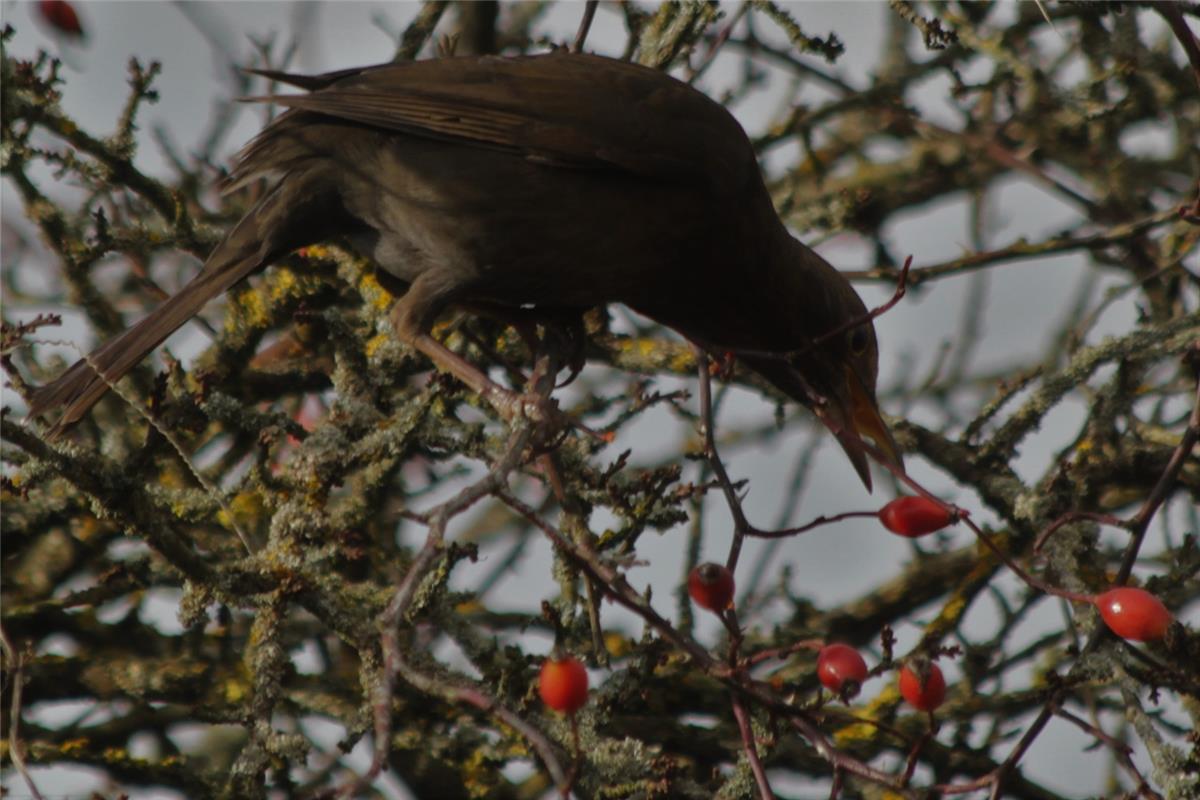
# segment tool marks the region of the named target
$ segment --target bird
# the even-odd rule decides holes
[[[286,108],[240,151],[222,189],[228,194],[265,179],[265,192],[215,248],[192,280],[133,326],[107,342],[30,396],[30,416],[60,411],[50,433],[58,434],[83,417],[110,387],[214,297],[297,249],[340,237],[373,262],[380,275],[404,289],[390,315],[397,337],[496,403],[505,395],[484,373],[430,336],[435,319],[451,307],[530,309],[567,316],[610,303],[622,303],[711,353],[729,353],[788,396],[813,410],[836,438],[868,491],[871,479],[864,437],[874,440],[876,456],[902,469],[901,453],[881,416],[876,398],[879,351],[872,318],[848,280],[822,257],[792,236],[774,208],[747,133],[725,106],[663,71],[598,55],[557,51],[523,56],[463,56],[381,64],[308,76],[261,69],[254,72],[302,92],[246,98]]]

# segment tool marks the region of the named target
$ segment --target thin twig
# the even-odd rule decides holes
[[[11,695],[9,715],[8,752],[15,768],[25,782],[34,800],[44,800],[29,771],[24,758],[24,746],[20,736],[20,728],[23,686],[25,681],[24,668],[24,654],[18,651],[9,639],[7,632],[0,627],[0,644],[11,666],[8,672],[8,679],[11,685]]]
[[[1126,527],[1126,523],[1118,517],[1108,514],[1089,512],[1077,511],[1064,514],[1049,524],[1036,538],[1032,549],[1034,553],[1040,552],[1047,540],[1059,530],[1069,524],[1083,520],[1086,520],[1110,526]]]
[[[746,709],[738,696],[734,693],[731,697],[732,710],[743,742],[743,748],[763,800],[774,800],[775,796],[770,786],[769,781],[758,754],[751,724]]]
[[[1160,0],[1150,4],[1166,21],[1183,48],[1191,67],[1198,86],[1200,86],[1200,45],[1185,20],[1181,8],[1186,6],[1172,0]]]
[[[746,535],[754,538],[771,539],[784,538],[800,534],[825,525],[851,518],[878,518],[878,511],[852,511],[839,513],[832,516],[819,516],[812,521],[797,527],[768,531],[756,529],[749,530]]]
[[[1140,509],[1131,521],[1131,538],[1113,584],[1122,585],[1127,581],[1135,564],[1144,537],[1154,516],[1169,494],[1186,460],[1191,456],[1200,438],[1200,382],[1197,382],[1193,406],[1186,428],[1166,467]],[[1200,342],[1192,348],[1200,354]]]
[[[704,443],[704,454],[721,488],[734,519],[735,527],[726,564],[730,572],[735,572],[744,536],[752,528],[743,511],[740,500],[716,449],[714,434],[715,423],[713,419],[711,385],[711,378],[707,354],[697,346],[696,351],[699,368],[699,390],[701,435]]]
[[[936,787],[943,794],[961,794],[991,787],[992,796],[997,796],[1006,777],[1016,766],[1053,715],[1059,698],[1055,696],[1043,708],[1036,719],[1024,733],[1005,761],[987,774],[973,781],[955,784],[947,784]]]
[[[1153,789],[1139,771],[1130,756],[1132,749],[1129,745],[1112,737],[1099,728],[1060,707],[1056,707],[1054,711],[1055,715],[1075,725],[1104,744],[1112,752],[1119,763],[1137,783],[1136,791],[1138,796],[1153,800],[1162,800],[1162,795]]]
[[[587,0],[577,33],[571,48],[571,52],[578,53],[583,52],[583,47],[594,18],[598,4],[598,0]]]
[[[694,83],[704,74],[714,61],[722,48],[729,39],[733,31],[741,21],[751,7],[749,0],[743,0],[724,27],[717,35],[712,42],[699,65],[692,69],[688,78],[688,83]]]

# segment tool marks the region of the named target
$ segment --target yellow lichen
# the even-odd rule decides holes
[[[64,741],[60,746],[60,751],[65,756],[71,756],[78,755],[86,751],[90,743],[89,739],[83,737]]]
[[[239,703],[248,695],[248,685],[243,681],[236,678],[230,678],[225,681],[222,687],[222,693],[225,700],[230,703]]]
[[[633,643],[629,638],[618,632],[606,632],[604,635],[604,645],[607,653],[614,658],[621,658],[630,654],[633,650]]]
[[[847,725],[834,732],[834,741],[840,747],[845,747],[855,743],[870,741],[878,734],[878,727],[867,722],[860,722]]]
[[[221,525],[228,527],[238,523],[250,526],[256,526],[261,516],[263,509],[261,498],[257,492],[241,492],[233,497],[227,504],[228,510],[223,508],[217,512],[217,519]],[[234,518],[231,520],[230,510]]]
[[[455,607],[455,613],[466,615],[477,614],[486,610],[486,607],[476,599],[469,599],[459,603]]]
[[[363,273],[359,285],[359,290],[364,299],[370,303],[373,307],[382,312],[387,311],[394,301],[394,296],[379,283],[374,273],[369,271]]]
[[[379,349],[385,345],[389,340],[389,334],[385,333],[379,333],[368,340],[365,344],[365,351],[368,358],[374,358]]]
[[[879,730],[877,726],[871,724],[869,720],[878,719],[883,712],[888,710],[897,704],[900,700],[898,689],[894,683],[886,686],[874,700],[855,715],[865,721],[846,725],[835,732],[833,736],[835,742],[840,746],[845,746],[852,743],[870,740],[878,735]]]
[[[497,776],[496,766],[492,758],[482,747],[475,750],[463,765],[464,769],[464,785],[471,797],[486,797],[492,794],[496,784]]]
[[[949,600],[943,607],[939,615],[940,618],[957,620],[961,615],[965,609],[966,601],[964,597],[956,595]]]
[[[159,473],[158,483],[161,487],[169,489],[179,489],[184,488],[189,485],[177,469],[165,469]]]
[[[672,371],[681,373],[694,371],[696,364],[696,359],[692,353],[686,351],[682,351],[670,361],[669,367]]]
[[[240,314],[228,314],[225,319],[224,327],[227,332],[234,333],[239,329],[239,317],[244,319],[245,323],[251,326],[263,326],[267,320],[267,313],[266,304],[262,296],[258,291],[250,290],[240,294],[235,301],[240,310]]]
[[[271,283],[271,297],[275,300],[280,300],[289,296],[297,286],[298,283],[296,274],[292,270],[285,268],[278,268],[274,274],[274,279]]]
[[[100,523],[94,518],[89,517],[76,520],[72,527],[72,536],[85,543],[101,530]]]

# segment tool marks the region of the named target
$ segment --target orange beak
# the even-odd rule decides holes
[[[863,437],[870,438],[887,462],[903,470],[902,456],[896,443],[881,416],[875,400],[853,369],[847,366],[847,402],[845,406],[828,408],[830,419],[822,419],[836,437],[868,491],[872,491],[872,482]]]

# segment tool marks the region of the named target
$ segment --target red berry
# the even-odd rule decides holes
[[[72,4],[64,0],[39,0],[38,9],[44,21],[60,33],[73,37],[82,38],[84,33],[78,14]]]
[[[916,538],[939,530],[951,524],[954,520],[950,512],[940,504],[927,498],[918,496],[898,497],[879,510],[878,515],[883,525],[892,532],[905,537]]]
[[[586,703],[588,695],[588,675],[582,663],[574,657],[569,656],[559,659],[550,657],[543,663],[539,678],[539,693],[545,704],[555,710],[568,714],[573,714]]]
[[[946,683],[941,670],[935,663],[929,663],[924,669],[907,665],[902,666],[899,677],[899,689],[901,694],[909,704],[921,711],[933,711],[943,702],[946,692]],[[920,676],[923,671],[924,677]]]
[[[817,675],[821,683],[830,690],[840,694],[849,682],[859,686],[865,680],[868,672],[866,663],[857,650],[845,644],[835,643],[824,646],[819,652],[817,662]]]
[[[688,591],[692,599],[697,605],[719,614],[732,605],[735,586],[732,574],[724,565],[709,562],[693,567],[688,578]]]
[[[1143,589],[1132,587],[1116,587],[1092,598],[1107,626],[1117,635],[1125,639],[1136,641],[1151,641],[1163,638],[1172,619],[1172,615],[1158,598]]]

